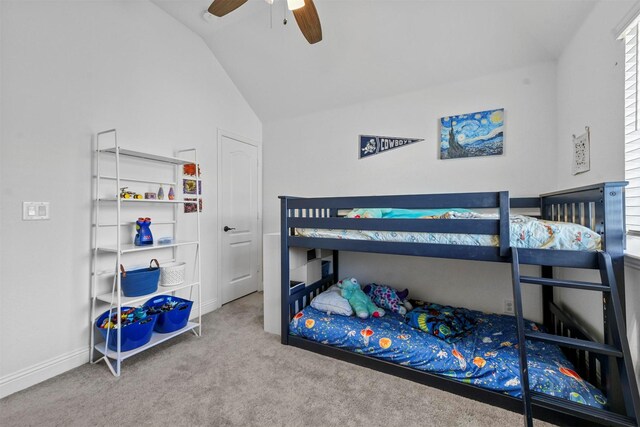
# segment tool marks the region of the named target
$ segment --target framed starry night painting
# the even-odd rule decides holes
[[[471,157],[503,155],[504,138],[504,108],[440,118],[440,159],[447,159]]]

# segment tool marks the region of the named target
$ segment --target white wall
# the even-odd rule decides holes
[[[216,204],[217,127],[260,142],[262,134],[261,123],[202,40],[151,3],[144,1],[42,1],[2,1],[1,90],[2,122],[1,221],[0,397],[87,361],[89,342],[89,300],[92,166],[92,137],[96,131],[117,127],[121,145],[171,155],[176,148],[198,147],[202,165],[205,202],[203,216],[203,302],[209,308],[216,307],[216,261],[217,257]],[[51,201],[51,221],[22,222],[21,201]]]
[[[558,95],[557,174],[559,188],[580,186],[598,182],[624,179],[624,105],[622,101],[624,97],[624,43],[615,39],[613,30],[635,1],[601,1],[594,8],[592,12],[568,45],[559,59],[557,68],[558,82]],[[583,134],[587,125],[591,131],[591,168],[589,172],[573,176],[571,172],[572,150],[572,134]]]
[[[616,40],[613,31],[636,1],[599,1],[558,60],[558,126],[556,155],[557,159],[557,188],[569,188],[598,182],[624,180],[624,46],[622,41]],[[636,371],[640,376],[640,276],[640,270],[627,267],[625,272],[626,278],[626,298],[628,334]],[[602,305],[599,296],[594,294],[563,289],[555,291],[560,295],[561,303],[575,314],[597,336],[602,337]],[[591,171],[575,176],[571,175],[572,146],[571,134],[582,134],[586,125],[591,129]],[[597,280],[597,274],[591,274],[591,280]],[[584,280],[588,280],[590,275],[580,275]]]
[[[556,168],[548,153],[555,151],[556,123],[556,84],[555,63],[543,63],[470,80],[323,112],[280,122],[264,123],[264,232],[279,231],[279,195],[312,196],[365,195],[509,190],[515,196],[534,195],[554,189]],[[363,281],[374,280],[400,286],[409,286],[413,295],[445,303],[463,305],[478,309],[503,312],[503,297],[511,295],[510,273],[506,265],[376,255],[348,254],[341,261],[342,275],[354,275]],[[467,159],[437,160],[439,117],[501,107],[505,107],[505,154],[501,156]],[[358,161],[358,134],[371,134],[425,138],[425,141]],[[539,290],[531,287],[526,289],[525,314],[535,320],[541,317]]]

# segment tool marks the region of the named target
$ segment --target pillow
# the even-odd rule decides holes
[[[345,316],[349,316],[353,315],[353,310],[347,299],[343,298],[340,293],[340,288],[334,285],[314,298],[313,298],[310,305],[315,309],[331,314],[336,314]]]
[[[463,338],[471,333],[475,326],[475,319],[469,310],[430,303],[426,303],[423,307],[416,308],[405,315],[405,322],[410,326],[432,335],[443,340],[448,343],[453,343]]]

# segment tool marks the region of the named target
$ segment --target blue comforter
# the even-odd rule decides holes
[[[330,315],[308,306],[294,317],[290,324],[290,333],[304,338],[413,368],[455,378],[461,381],[517,397],[521,396],[516,322],[514,317],[483,313],[469,310],[468,315],[474,318],[477,325],[472,334],[451,345],[432,335],[412,328],[404,322],[402,316],[389,313],[382,318],[362,319],[337,315]],[[600,391],[573,372],[573,367],[556,345],[527,341],[530,389],[536,391],[601,408],[606,404],[606,399]],[[527,329],[538,330],[536,323],[526,321]]]

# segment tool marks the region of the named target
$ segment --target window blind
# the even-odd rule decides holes
[[[625,52],[625,142],[625,179],[630,183],[626,189],[626,216],[627,232],[640,235],[640,123],[639,98],[640,94],[638,90],[640,74],[638,72],[638,55],[640,47],[638,43],[639,26],[638,22],[634,22],[624,34]]]

